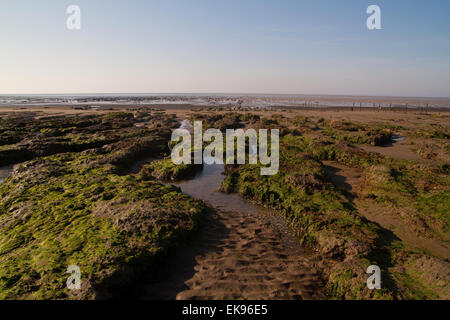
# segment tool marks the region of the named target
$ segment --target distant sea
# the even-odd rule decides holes
[[[0,107],[12,107],[49,105],[74,106],[79,105],[95,107],[114,105],[118,106],[145,105],[167,105],[184,104],[203,106],[215,106],[238,105],[246,107],[271,107],[280,106],[293,107],[297,106],[320,107],[378,107],[394,107],[407,105],[412,108],[417,107],[450,108],[450,98],[408,97],[366,96],[336,95],[312,95],[262,94],[242,94],[180,93],[158,94],[69,94],[65,95],[57,94],[33,95],[0,95]]]

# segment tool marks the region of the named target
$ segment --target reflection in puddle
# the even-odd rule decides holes
[[[393,135],[392,137],[392,141],[396,142],[405,140],[406,137],[404,137],[397,135]]]
[[[203,170],[196,175],[194,179],[173,184],[181,188],[182,192],[196,198],[200,199],[209,204],[220,209],[228,211],[235,211],[255,214],[259,209],[254,205],[244,200],[237,194],[230,194],[222,193],[218,191],[225,176],[221,174],[224,170],[224,165],[216,165],[218,164],[208,165],[205,164]]]
[[[9,166],[0,167],[0,184],[3,183],[4,180],[12,174],[14,165],[7,165]]]
[[[228,194],[220,192],[219,190],[224,179],[225,178],[223,174],[224,168],[224,164],[214,164],[210,165],[204,164],[203,170],[197,173],[193,179],[176,183],[171,183],[181,188],[182,192],[192,197],[200,199],[210,205],[219,209],[227,211],[242,212],[250,214],[254,214],[262,211],[262,209],[244,200],[237,194]],[[184,129],[190,131],[194,130],[192,124],[187,118],[180,123],[180,129]]]

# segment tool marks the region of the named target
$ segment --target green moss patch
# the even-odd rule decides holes
[[[142,145],[145,141],[154,146],[159,137],[137,138],[100,148],[78,153],[67,153],[34,160],[23,164],[0,187],[0,299],[99,299],[119,297],[134,292],[136,276],[142,272],[147,273],[166,252],[181,239],[196,229],[200,218],[205,211],[203,203],[182,194],[179,189],[143,179],[141,175],[131,176],[122,174],[123,168],[144,151]],[[66,272],[68,265],[79,265],[82,275],[82,287],[80,291],[71,291],[66,288],[66,281],[69,276]]]

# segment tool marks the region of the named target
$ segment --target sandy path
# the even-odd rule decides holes
[[[178,249],[168,263],[168,267],[161,276],[159,282],[149,284],[144,299],[198,299],[202,300],[217,299],[316,299],[321,297],[322,282],[314,266],[314,262],[308,258],[293,235],[291,231],[285,229],[273,217],[235,212],[217,212],[207,218],[206,224],[202,229],[199,238]]]

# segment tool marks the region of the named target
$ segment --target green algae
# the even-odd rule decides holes
[[[155,266],[155,262],[182,238],[196,230],[200,218],[205,212],[205,205],[182,194],[177,188],[146,180],[140,175],[133,176],[121,174],[132,161],[149,152],[156,156],[164,149],[167,135],[159,136],[147,132],[117,143],[106,148],[94,149],[79,153],[66,153],[40,158],[23,164],[0,187],[0,299],[95,299],[112,298],[135,292],[136,275]],[[69,276],[66,272],[68,265],[78,265],[82,273],[82,287],[79,292],[66,289],[66,281]]]

